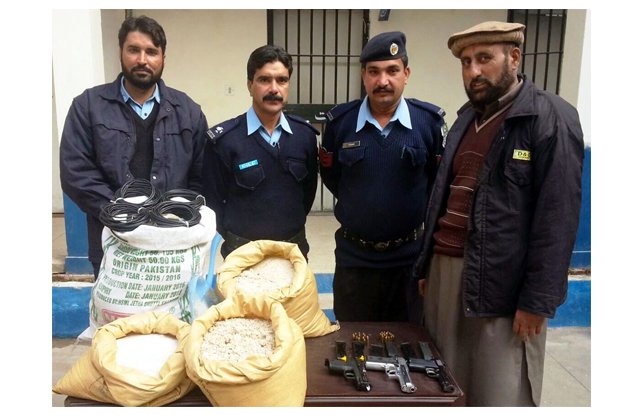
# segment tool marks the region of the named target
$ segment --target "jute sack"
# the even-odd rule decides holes
[[[238,292],[245,297],[265,296],[280,302],[284,307],[287,313],[300,327],[305,337],[319,337],[336,331],[341,327],[337,324],[332,324],[320,307],[317,287],[315,278],[297,244],[267,240],[256,240],[248,243],[231,252],[224,260],[217,273],[217,289],[223,297],[229,297]],[[293,282],[288,286],[274,291],[256,294],[245,293],[237,289],[236,280],[243,271],[259,263],[267,257],[277,257],[287,259],[291,262],[294,268]]]
[[[168,313],[158,312],[147,312],[116,320],[101,327],[96,331],[90,348],[57,383],[52,389],[55,393],[125,406],[162,406],[181,398],[191,391],[195,386],[186,374],[183,350],[190,331],[190,325]],[[152,333],[174,335],[178,341],[177,349],[167,360],[161,369],[157,378],[134,368],[117,365],[117,340],[131,334],[154,334]]]
[[[255,406],[259,407],[274,406],[303,406],[307,388],[305,343],[301,329],[287,314],[281,304],[266,298],[254,298],[246,299],[238,297],[228,298],[220,303],[209,308],[205,314],[193,321],[189,337],[184,349],[187,374],[200,389],[213,406],[242,407]],[[275,347],[273,353],[268,356],[252,355],[239,362],[208,360],[202,355],[201,348],[206,333],[216,322],[232,318],[257,318],[270,321],[275,335]]]

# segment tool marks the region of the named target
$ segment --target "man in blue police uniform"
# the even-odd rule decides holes
[[[266,45],[252,51],[247,64],[247,84],[252,100],[252,106],[246,113],[222,123],[209,130],[209,140],[205,149],[203,173],[203,193],[209,206],[215,211],[217,218],[217,229],[224,239],[221,249],[222,256],[226,257],[230,252],[249,241],[264,239],[297,243],[305,257],[309,250],[304,226],[316,194],[318,165],[316,136],[319,132],[303,119],[283,113],[283,107],[287,103],[290,77],[293,69],[291,56],[280,46]]]
[[[436,171],[437,159],[441,152],[444,130],[444,111],[429,103],[403,97],[403,91],[410,74],[404,33],[399,32],[386,32],[373,37],[364,47],[360,57],[362,78],[367,94],[366,98],[335,106],[327,115],[328,121],[320,150],[320,171],[323,182],[336,198],[335,215],[341,226],[335,233],[336,247],[335,251],[336,265],[333,284],[334,311],[338,321],[420,321],[421,307],[415,292],[417,285],[411,274],[412,267],[422,243],[422,232],[428,196]]]
[[[127,18],[122,24],[118,34],[122,72],[114,82],[90,88],[74,99],[67,115],[60,145],[60,175],[63,191],[86,213],[89,245],[88,256],[97,279],[103,254],[101,239],[103,225],[98,218],[101,206],[113,199],[114,193],[130,180],[136,178],[147,179],[161,192],[177,189],[201,190],[201,164],[208,125],[199,105],[182,92],[166,86],[161,78],[165,61],[166,37],[163,28],[155,20],[145,16]]]

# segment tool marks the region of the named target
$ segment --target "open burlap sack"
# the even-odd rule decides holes
[[[319,337],[336,331],[341,327],[337,324],[332,324],[320,307],[316,280],[297,244],[267,240],[259,240],[250,242],[236,249],[225,258],[217,273],[217,288],[222,296],[229,297],[238,292],[245,297],[258,296],[265,296],[280,302],[284,307],[287,313],[300,327],[305,337]],[[288,286],[274,291],[255,294],[244,293],[237,289],[236,280],[243,271],[259,263],[267,257],[277,257],[287,259],[294,265],[294,275],[292,283]]]
[[[190,325],[167,313],[155,312],[146,312],[116,320],[101,327],[96,331],[90,348],[58,382],[53,388],[53,392],[65,395],[125,406],[163,406],[184,396],[195,387],[186,374],[183,350],[190,331]],[[162,367],[157,378],[137,369],[118,365],[117,360],[117,340],[131,334],[167,334],[175,337],[179,341],[175,351]]]
[[[243,407],[254,406],[303,406],[307,388],[305,343],[301,329],[288,315],[281,304],[268,298],[245,298],[235,296],[209,308],[207,312],[192,323],[191,330],[184,352],[188,376],[196,383],[213,406]],[[202,354],[201,349],[205,334],[216,322],[233,318],[257,318],[270,321],[275,335],[275,345],[273,353],[268,356],[252,355],[241,361],[233,362],[206,359]]]

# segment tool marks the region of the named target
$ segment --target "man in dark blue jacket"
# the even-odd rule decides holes
[[[98,218],[101,206],[110,201],[116,191],[133,178],[147,179],[160,191],[179,189],[201,190],[201,168],[203,151],[208,125],[200,106],[183,93],[168,87],[161,79],[165,61],[166,36],[161,26],[150,17],[128,17],[123,23],[118,34],[122,72],[114,82],[90,88],[74,99],[66,118],[60,146],[60,172],[62,189],[87,215],[89,254],[97,278],[103,253],[100,239],[103,227]]]
[[[540,90],[529,80],[518,74],[525,26],[517,23],[485,22],[450,36],[448,46],[461,63],[463,82],[470,101],[459,110],[457,119],[448,134],[445,150],[431,196],[425,230],[424,248],[416,266],[421,288],[425,293],[425,324],[472,406],[539,406],[541,394],[547,323],[566,296],[568,269],[579,219],[583,149],[583,136],[577,112],[571,105],[556,95]]]
[[[416,281],[411,274],[413,264],[421,246],[423,226],[428,196],[435,175],[437,158],[440,154],[445,126],[443,110],[429,103],[403,97],[403,91],[410,74],[405,45],[405,35],[400,32],[386,32],[373,37],[364,47],[360,57],[362,78],[367,95],[364,99],[338,105],[327,113],[328,120],[320,151],[320,171],[323,182],[336,198],[335,215],[341,226],[335,233],[335,271],[333,284],[334,312],[338,321],[420,321],[420,306],[417,302]]]
[[[316,136],[319,132],[303,119],[283,113],[283,108],[287,101],[290,77],[293,69],[291,56],[280,46],[267,45],[258,48],[251,53],[247,65],[247,84],[252,100],[252,105],[246,113],[217,125],[209,130],[209,141],[206,146],[203,173],[203,193],[209,206],[214,210],[217,216],[217,229],[224,239],[220,253],[225,257],[236,248],[250,241],[263,239],[292,242],[297,244],[305,257],[309,250],[304,226],[316,194],[318,165]]]

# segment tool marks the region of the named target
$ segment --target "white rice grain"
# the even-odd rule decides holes
[[[252,355],[269,356],[273,353],[275,346],[275,335],[270,321],[256,318],[232,318],[230,319],[217,321],[205,334],[200,350],[203,357],[208,360],[235,362],[241,361]]]
[[[157,378],[161,369],[166,362],[176,351],[178,344],[178,340],[174,337],[169,335],[152,333],[154,334],[130,334],[116,340],[117,347],[116,362],[119,365],[136,369],[144,373]]]
[[[251,294],[275,291],[281,288],[287,287],[292,284],[294,273],[294,267],[290,260],[278,257],[268,257],[255,265],[243,271],[236,279],[236,285],[237,289],[243,292]]]

